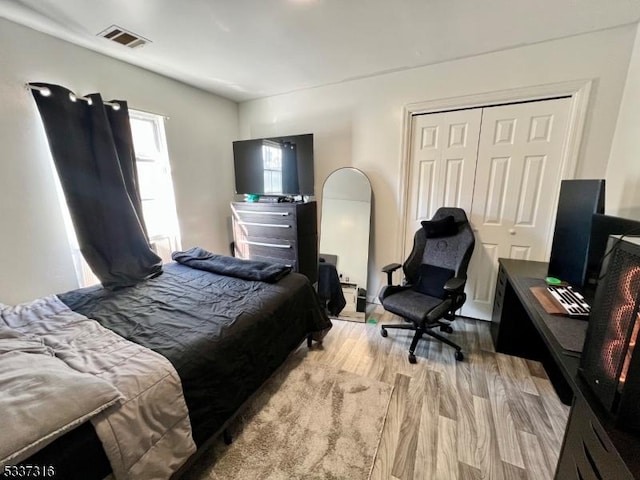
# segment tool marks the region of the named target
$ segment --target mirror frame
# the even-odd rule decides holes
[[[324,252],[322,245],[324,238],[326,243],[326,226],[327,202],[325,197],[327,184],[335,175],[346,171],[361,175],[362,179],[366,181],[368,188],[368,205],[366,229],[366,239],[362,237],[362,249],[365,253],[363,272],[364,277],[361,282],[353,283],[351,277],[344,278],[338,273],[343,292],[347,301],[347,305],[343,311],[338,315],[329,315],[333,318],[362,322],[366,322],[367,308],[367,296],[365,292],[364,298],[359,295],[361,289],[368,293],[369,267],[369,260],[371,241],[371,223],[373,196],[373,191],[369,177],[362,171],[354,167],[341,167],[329,173],[323,182],[321,198],[321,209],[319,247],[320,257],[323,253],[327,255],[336,254],[335,252]],[[361,301],[365,301],[363,310],[358,312],[358,305]],[[345,199],[345,201],[358,201],[357,199],[351,200]],[[338,266],[340,263],[340,255],[338,255]]]

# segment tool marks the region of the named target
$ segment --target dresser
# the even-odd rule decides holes
[[[294,271],[304,274],[313,283],[318,281],[318,245],[317,222],[317,202],[293,203],[245,202],[231,202],[235,254],[237,257],[290,265]]]

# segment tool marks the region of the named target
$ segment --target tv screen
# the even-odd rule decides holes
[[[278,196],[293,195],[314,195],[314,171],[313,134],[298,135],[238,141],[233,142],[235,178],[235,190],[237,194],[253,194]]]

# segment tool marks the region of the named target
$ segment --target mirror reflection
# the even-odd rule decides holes
[[[369,180],[363,172],[354,168],[342,168],[331,173],[324,183],[322,194],[322,201],[319,280],[318,289],[320,296],[326,303],[329,315],[335,318],[365,322],[367,276],[372,192]]]

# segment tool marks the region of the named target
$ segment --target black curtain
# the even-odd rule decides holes
[[[121,108],[117,111],[111,106],[105,106],[99,93],[88,95],[92,104],[79,99],[71,101],[72,92],[61,86],[42,83],[34,83],[30,85],[49,88],[51,95],[44,96],[36,90],[32,92],[42,118],[54,162],[62,185],[82,254],[105,288],[116,288],[134,285],[143,280],[156,276],[162,272],[162,261],[150,248],[143,218],[127,104],[123,101],[117,101]]]

